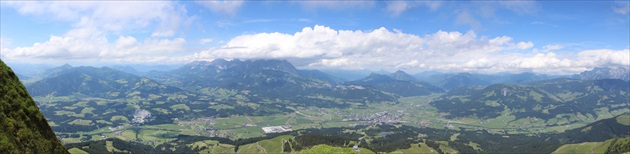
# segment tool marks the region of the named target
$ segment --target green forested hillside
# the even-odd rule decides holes
[[[0,139],[0,153],[67,153],[66,149],[60,143],[44,117],[29,94],[19,80],[15,73],[0,60],[0,112]]]
[[[630,94],[629,83],[625,81],[613,79],[595,80],[587,80],[557,79],[524,85],[498,84],[480,88],[461,88],[449,91],[448,93],[435,100],[431,104],[443,112],[449,113],[448,118],[465,117],[494,118],[503,115],[514,115],[516,119],[527,118],[536,118],[546,120],[559,117],[564,118],[581,117],[598,119],[598,112],[603,111],[614,111],[626,109]]]
[[[617,154],[630,152],[630,137],[625,137],[627,138],[622,138],[610,139],[603,142],[587,142],[572,144],[567,144],[560,147],[552,153],[560,154],[577,153],[596,153]]]
[[[587,142],[601,142],[609,139],[616,138],[622,138],[630,136],[630,118],[630,113],[626,113],[621,115],[611,118],[600,120],[582,127],[570,130],[565,131],[565,133],[560,134],[559,133],[560,137],[558,137],[561,141],[574,143]]]
[[[614,139],[606,151],[607,154],[626,153],[630,152],[630,137],[625,137],[627,138],[618,139]]]

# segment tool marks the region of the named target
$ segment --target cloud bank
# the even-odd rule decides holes
[[[354,30],[337,30],[324,26],[317,25],[313,27],[306,27],[294,34],[278,33],[258,33],[237,36],[226,42],[223,46],[189,52],[184,38],[148,38],[143,41],[131,36],[123,36],[110,40],[101,32],[95,29],[84,28],[72,30],[60,36],[51,36],[49,40],[41,43],[36,43],[28,47],[2,48],[3,57],[20,61],[62,61],[154,63],[186,63],[197,60],[211,60],[219,58],[232,59],[288,59],[300,68],[321,69],[349,69],[384,70],[392,71],[403,70],[414,73],[431,70],[444,71],[467,71],[487,73],[504,72],[520,72],[527,71],[550,74],[561,74],[576,73],[598,66],[630,66],[630,49],[619,50],[605,49],[587,50],[575,52],[562,52],[563,46],[559,44],[549,44],[537,49],[532,41],[516,41],[510,36],[478,36],[473,30],[463,33],[456,31],[439,31],[421,36],[407,33],[394,29],[380,28],[368,31]],[[202,39],[199,43],[210,43],[211,39]]]
[[[564,47],[560,45],[554,44],[544,46],[540,49],[534,48],[534,43],[529,41],[516,41],[508,36],[499,36],[495,37],[479,36],[472,30],[465,33],[440,31],[422,36],[404,33],[400,31],[381,28],[369,31],[351,30],[336,30],[329,27],[317,25],[313,27],[307,27],[293,34],[277,33],[261,33],[239,36],[232,39],[220,48],[213,48],[195,53],[195,54],[184,59],[213,59],[217,58],[240,59],[290,59],[301,64],[299,67],[310,68],[323,68],[385,70],[406,70],[412,72],[419,72],[429,70],[452,71],[475,71],[492,73],[505,71],[512,72],[531,71],[541,73],[563,74],[583,71],[596,66],[609,66],[630,65],[629,49],[621,50],[589,50],[573,53],[554,53]]]
[[[28,62],[36,61],[43,62],[53,62],[57,61],[67,62],[71,61],[88,62],[157,62],[172,58],[167,55],[185,51],[185,38],[175,36],[183,25],[191,23],[196,17],[186,16],[187,11],[184,6],[174,2],[164,1],[139,2],[107,1],[82,1],[78,2],[58,1],[2,1],[3,5],[15,8],[19,14],[48,18],[47,20],[63,21],[72,23],[72,28],[61,35],[51,35],[47,41],[34,43],[32,46],[11,48],[4,47],[0,49],[3,53],[2,57],[13,61]],[[137,32],[151,34],[146,37],[140,38],[136,36],[124,35],[130,33],[139,33]]]

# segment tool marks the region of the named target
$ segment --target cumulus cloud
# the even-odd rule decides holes
[[[630,65],[630,51],[629,49],[621,50],[599,49],[600,50],[589,50],[583,51],[578,53],[578,60],[585,64],[583,65],[604,66],[615,66]]]
[[[34,59],[44,60],[59,59],[86,61],[113,61],[117,60],[122,61],[139,57],[148,57],[166,55],[173,53],[185,51],[184,49],[185,39],[181,38],[170,39],[152,38],[146,38],[143,42],[139,42],[135,37],[129,36],[120,36],[114,41],[109,41],[103,32],[93,28],[85,28],[72,30],[60,36],[51,36],[49,40],[44,42],[34,44],[28,47],[19,47],[11,49],[3,48],[4,57],[14,61],[28,61]]]
[[[395,70],[402,69],[412,72],[418,72],[426,70],[469,71],[493,73],[497,72],[508,71],[512,72],[529,71],[558,74],[573,73],[597,66],[608,65],[628,65],[629,60],[621,57],[628,57],[628,50],[603,50],[585,51],[573,54],[558,54],[552,51],[564,49],[562,45],[552,44],[544,46],[540,49],[534,47],[534,43],[530,41],[515,42],[512,37],[506,36],[489,37],[485,36],[478,36],[473,30],[463,33],[455,31],[439,31],[422,36],[404,33],[399,31],[380,28],[368,31],[352,30],[336,30],[328,27],[318,25],[313,27],[307,27],[298,32],[292,34],[280,33],[262,33],[243,35],[233,38],[222,47],[210,49],[196,53],[187,59],[213,59],[217,58],[238,59],[287,59],[301,62],[297,67],[312,68],[363,69],[378,70]],[[536,50],[545,52],[531,52]]]
[[[494,37],[480,36],[474,31],[461,32],[455,31],[439,31],[421,36],[383,28],[365,31],[357,30],[336,30],[329,27],[316,25],[291,34],[285,33],[257,33],[238,36],[233,38],[220,47],[214,47],[191,54],[186,52],[185,39],[181,38],[166,39],[150,37],[142,40],[132,36],[121,35],[112,39],[107,37],[104,32],[95,28],[84,28],[72,30],[60,36],[52,35],[49,40],[26,47],[2,48],[3,57],[16,61],[42,61],[58,59],[97,62],[170,63],[185,63],[196,60],[210,60],[218,58],[235,59],[287,59],[302,68],[323,69],[339,69],[404,70],[414,73],[428,70],[485,72],[490,73],[507,71],[512,72],[531,71],[540,73],[563,74],[580,72],[596,66],[630,66],[630,49],[614,50],[606,49],[571,52],[554,52],[565,49],[562,44],[550,44],[537,48],[531,41],[515,41],[511,36],[498,36]],[[199,39],[199,43],[211,42],[210,38]]]
[[[549,45],[543,46],[542,49],[534,49],[533,51],[536,53],[541,52],[545,53],[547,52],[559,50],[564,48],[565,46],[558,44],[551,44]]]
[[[42,16],[53,19],[75,22],[74,26],[80,28],[93,27],[104,31],[119,32],[127,30],[132,30],[150,28],[154,29],[152,36],[156,37],[169,36],[173,36],[182,23],[187,23],[194,18],[186,17],[186,8],[173,2],[163,1],[138,2],[106,1],[82,1],[78,2],[62,1],[2,1],[6,6],[13,7],[21,14],[28,15]],[[158,25],[153,27],[150,25]]]
[[[111,62],[144,62],[165,59],[169,60],[170,55],[184,51],[185,38],[174,37],[182,25],[190,24],[195,18],[186,15],[187,11],[184,6],[175,2],[165,1],[135,2],[109,1],[82,1],[78,2],[58,1],[2,1],[4,6],[15,8],[21,14],[42,17],[52,20],[66,21],[72,23],[72,29],[60,35],[51,35],[47,41],[35,43],[31,46],[25,46],[13,48],[2,48],[3,56],[9,60],[26,62],[33,61],[64,61]],[[150,34],[150,37],[140,39],[133,36],[123,35],[129,31]]]

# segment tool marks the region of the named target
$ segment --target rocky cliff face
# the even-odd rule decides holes
[[[0,60],[0,112],[0,139],[0,153],[17,153],[21,154],[28,153],[68,153],[64,146],[58,140],[41,112],[31,97],[14,72]]]
[[[601,79],[619,79],[627,81],[630,81],[630,70],[626,67],[596,67],[592,70],[583,72],[579,75],[581,79],[588,79],[592,80]]]

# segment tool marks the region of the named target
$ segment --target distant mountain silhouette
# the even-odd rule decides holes
[[[97,68],[95,67],[73,67],[69,66],[63,66],[63,69],[54,69],[60,71],[55,71],[48,77],[40,80],[28,85],[27,88],[32,95],[37,96],[42,96],[51,94],[58,96],[64,96],[76,94],[80,94],[94,97],[111,98],[120,98],[138,96],[144,98],[153,93],[162,94],[170,94],[175,93],[184,94],[189,93],[178,88],[164,85],[150,79],[123,72],[106,67]]]
[[[394,100],[392,96],[385,94],[378,90],[371,88],[360,87],[345,85],[339,85],[334,82],[339,80],[318,71],[298,71],[292,64],[285,60],[232,60],[216,59],[210,62],[204,61],[198,61],[189,63],[175,70],[167,72],[154,72],[150,77],[170,85],[177,86],[184,89],[195,92],[201,91],[213,88],[219,88],[239,90],[246,90],[263,97],[272,98],[298,98],[303,99],[308,96],[316,96],[320,95],[352,100],[361,100],[365,101]]]
[[[338,84],[344,82],[344,80],[340,78],[327,74],[318,70],[298,70],[298,74],[301,76],[309,78],[316,79],[328,82],[335,84]]]
[[[355,81],[347,82],[347,84],[352,84],[368,86],[387,92],[402,96],[417,96],[430,95],[428,94],[443,92],[443,90],[426,83],[417,81],[413,78],[407,75],[401,71],[389,76],[385,75],[378,74],[372,73],[368,77]],[[408,80],[398,80],[391,77],[390,76],[393,76],[406,79]]]

